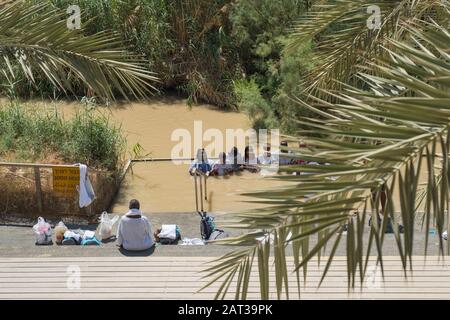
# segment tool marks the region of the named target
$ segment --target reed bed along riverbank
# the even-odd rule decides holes
[[[0,161],[13,162],[60,164],[68,164],[81,163],[87,164],[90,169],[89,173],[97,198],[93,205],[86,209],[79,209],[77,197],[60,197],[53,193],[52,169],[40,169],[38,180],[34,170],[29,168],[12,167],[0,167],[0,218],[15,216],[25,218],[33,218],[38,214],[44,214],[48,217],[74,216],[88,220],[103,210],[107,210],[117,190],[119,178],[124,158],[126,144],[124,136],[119,126],[111,122],[107,116],[99,114],[88,108],[81,108],[73,113],[71,117],[64,118],[57,108],[45,108],[31,104],[24,104],[17,102],[8,102],[0,105]],[[40,193],[37,192],[36,180],[39,181]]]
[[[24,162],[45,161],[52,163],[71,163],[80,162],[94,168],[115,171],[120,167],[125,148],[125,140],[119,126],[111,122],[107,116],[96,113],[86,108],[80,109],[70,118],[66,119],[59,113],[57,108],[51,109],[35,108],[31,105],[24,106],[17,102],[0,105],[0,158],[7,160],[20,161]]]

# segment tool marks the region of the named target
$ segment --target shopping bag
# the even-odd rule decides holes
[[[39,217],[38,220],[37,225],[36,223],[33,227],[36,237],[36,245],[51,245],[52,243],[52,231],[51,227],[49,223],[45,222],[45,220],[43,217]]]
[[[101,214],[100,219],[99,234],[102,240],[104,240],[109,239],[112,235],[112,231],[113,225],[117,222],[119,217],[115,216],[114,218],[110,219],[108,213],[105,211]]]

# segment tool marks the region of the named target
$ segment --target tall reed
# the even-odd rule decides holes
[[[125,140],[119,127],[111,123],[108,117],[98,113],[93,110],[84,109],[78,112],[71,118],[66,120],[54,110],[50,111],[36,106],[24,106],[17,102],[13,102],[9,104],[0,106],[0,158],[5,158],[23,161],[35,161],[52,159],[58,162],[69,163],[84,163],[91,167],[114,171],[119,168],[125,151]]]

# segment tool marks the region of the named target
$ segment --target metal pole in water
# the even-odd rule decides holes
[[[208,201],[207,194],[207,179],[208,177],[205,173],[204,178],[205,196],[205,200]]]
[[[203,189],[202,182],[202,178],[201,176],[199,180],[200,182],[200,200],[201,208],[201,212],[204,212],[203,201]]]
[[[196,210],[198,212],[199,212],[198,207],[198,200],[197,183],[197,174],[195,171],[193,177],[194,177],[195,193]]]

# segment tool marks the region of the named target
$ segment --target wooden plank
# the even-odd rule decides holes
[[[70,292],[72,293],[52,293],[40,294],[30,293],[0,294],[0,299],[40,299],[69,300],[80,299],[84,300],[91,299],[144,299],[177,300],[181,299],[186,300],[194,300],[199,299],[212,300],[215,296],[207,293],[203,294],[199,293],[182,295],[181,297],[179,293],[85,293]],[[323,294],[312,293],[301,295],[301,299],[307,300],[312,299],[316,300],[345,299],[364,299],[368,300],[377,299],[391,299],[395,300],[408,299],[415,299],[419,300],[432,299],[440,299],[444,298],[448,299],[450,295],[432,294],[425,296],[419,293],[406,294],[400,295],[395,293],[391,294],[387,293],[376,294],[372,293],[368,294],[355,294],[349,295],[345,293]],[[260,298],[260,295],[253,294],[248,296],[249,300],[255,300]],[[298,295],[292,294],[290,299],[295,300],[299,299]]]
[[[139,270],[142,271],[158,271],[174,264],[173,262],[154,263],[150,262],[136,263],[117,263],[113,262],[101,263],[84,263],[80,261],[71,261],[66,263],[62,262],[56,262],[53,264],[49,262],[42,263],[22,264],[0,263],[0,272],[29,271],[34,269],[39,272],[46,269],[54,271],[64,270],[69,266],[75,265],[87,269],[94,271],[100,270],[103,268],[110,271],[112,267],[117,271]],[[434,264],[413,264],[413,268],[412,272],[410,271],[409,266],[406,270],[407,273],[412,273],[427,271],[433,272],[438,271],[446,271],[450,270],[450,265]],[[205,270],[211,266],[194,262],[183,264],[178,264],[173,267],[175,271],[190,272],[199,272]],[[403,271],[402,264],[385,264],[382,268],[386,271]],[[310,264],[307,269],[313,272],[323,272],[325,265]],[[332,264],[332,272],[346,271],[346,265],[342,264]],[[381,270],[380,266],[370,262],[368,266],[369,270]],[[292,262],[292,264],[287,263],[288,270],[293,271],[295,266]],[[253,268],[257,268],[256,263]]]
[[[99,265],[89,265],[78,262],[72,262],[65,264],[59,263],[54,265],[50,263],[27,265],[16,265],[4,264],[0,265],[0,272],[20,272],[33,271],[40,272],[44,270],[59,271],[65,271],[69,265],[70,266],[76,265],[86,270],[95,271],[103,270],[112,271],[160,271],[173,263],[151,264],[153,263],[135,264],[129,264],[123,263],[119,264],[111,263]],[[413,271],[406,270],[407,274],[414,274],[418,272],[428,271],[433,272],[448,271],[450,270],[450,266],[444,265],[413,265]],[[200,272],[206,270],[207,266],[192,263],[190,264],[173,266],[173,271],[188,272]],[[388,272],[391,271],[403,271],[402,265],[385,265],[383,269]],[[328,272],[342,272],[347,270],[345,265],[336,265],[332,264],[332,269]],[[307,266],[310,272],[322,272],[324,269],[324,265],[319,266],[315,265]],[[381,267],[374,264],[368,264],[369,271],[381,270]],[[293,264],[287,266],[288,271],[293,271],[295,266]],[[257,269],[257,264],[252,267]]]
[[[85,262],[94,261],[104,262],[145,261],[154,262],[158,261],[177,262],[188,262],[193,261],[206,263],[218,259],[218,257],[210,256],[204,256],[200,257],[194,256],[150,256],[142,257],[138,256],[134,257],[104,257],[98,256],[92,257],[1,257],[0,262],[39,262],[48,261],[50,262],[61,261],[65,262],[70,261],[81,261]],[[413,261],[417,262],[422,261],[450,261],[449,257],[427,256],[429,257],[421,256],[413,256]],[[396,256],[383,256],[383,263],[395,262],[397,263],[401,262],[400,257]],[[347,259],[346,256],[336,256],[332,259],[336,262],[346,263]],[[291,256],[287,256],[286,259],[291,262],[295,259]],[[317,264],[317,258],[311,259],[311,264]],[[369,258],[369,261],[375,261],[378,259],[374,256]],[[323,261],[327,259],[327,256],[324,256],[320,259]]]
[[[67,277],[67,273],[63,273],[55,274],[50,272],[44,273],[46,272],[38,273],[34,273],[27,273],[25,277],[25,275],[21,273],[3,273],[1,278],[11,278],[9,279],[28,277],[28,278],[41,277]],[[111,272],[107,273],[102,273],[82,272],[82,277],[108,277],[112,276],[119,277],[127,277],[127,275],[122,273],[115,273]],[[168,272],[161,273],[161,272],[155,273],[163,277],[177,277],[183,279],[181,272],[178,275]],[[447,282],[450,278],[449,275],[443,274],[436,274],[431,276],[426,274],[427,277],[436,279],[446,277],[442,280]],[[396,280],[403,276],[399,271],[396,275],[384,275],[387,282],[394,276]],[[153,272],[149,273],[139,272],[134,273],[134,275],[140,277],[146,277],[150,276]],[[335,276],[339,276],[346,280],[346,274],[343,273],[339,274],[334,274]],[[318,278],[323,274],[317,274],[316,277]],[[417,279],[416,275],[413,279]],[[307,278],[310,279],[310,277]]]
[[[42,263],[55,263],[59,262],[66,263],[79,261],[87,264],[104,263],[108,263],[112,262],[117,263],[129,263],[133,264],[146,263],[167,263],[176,262],[180,265],[186,265],[193,262],[206,265],[211,265],[219,258],[215,257],[194,257],[186,256],[172,257],[160,256],[138,257],[103,257],[45,257],[23,258],[0,258],[0,265],[11,263],[14,264],[26,264],[31,263],[35,264]],[[421,257],[417,257],[413,258],[413,265],[422,264],[430,265],[428,264],[450,265],[450,260],[439,260],[435,257],[425,260]],[[386,259],[383,256],[383,264],[388,265],[401,265],[401,261],[400,258],[394,259]],[[346,265],[347,262],[345,257],[335,257],[333,261],[336,265]],[[293,258],[288,256],[286,260],[288,264],[293,264],[294,262]],[[308,265],[312,266],[317,265],[317,260],[312,260]],[[322,257],[322,264],[327,261],[327,257]],[[377,260],[370,258],[369,262],[373,263]],[[274,262],[272,258],[270,262]]]
[[[109,276],[103,277],[93,276],[91,277],[82,275],[82,281],[89,283],[95,283],[99,282],[104,283],[119,283],[123,282],[128,283],[158,283],[162,281],[165,283],[179,283],[181,278],[172,277],[165,278],[158,275],[150,277],[126,277]],[[428,283],[432,286],[450,286],[450,276],[440,281],[441,277],[430,277],[410,278],[406,281],[404,278],[386,277],[385,285],[393,286],[404,285],[412,285],[423,286]],[[32,284],[47,283],[64,283],[67,278],[67,274],[63,277],[26,277],[28,276],[13,278],[2,278],[0,282],[2,286],[9,283],[12,284],[28,283]],[[323,286],[340,284],[345,283],[345,287],[347,285],[347,281],[344,276],[326,277]],[[307,278],[306,286],[317,286],[321,278],[322,277],[316,277],[312,278]],[[198,284],[201,281],[205,281],[200,278],[190,277],[186,278],[182,278],[181,277],[183,283],[194,283]],[[250,277],[250,283],[255,282],[258,286],[257,281],[260,279],[256,276]],[[302,281],[302,287],[304,284],[303,279]],[[295,279],[292,276],[290,280]]]
[[[114,293],[121,294],[170,294],[178,294],[181,296],[186,296],[190,294],[194,294],[198,291],[188,287],[181,287],[177,288],[171,287],[138,287],[128,288],[106,287],[89,288],[81,287],[80,289],[58,288],[0,288],[0,296],[3,294],[38,294],[42,295],[51,294],[65,294],[75,292],[81,294],[110,294]],[[366,289],[361,292],[357,291],[349,293],[347,289],[343,287],[341,288],[309,289],[305,289],[299,294],[316,294],[327,295],[338,294],[356,296],[373,294],[380,295],[392,295],[405,296],[418,294],[427,295],[440,295],[443,297],[450,297],[449,289],[441,288],[434,290],[430,288],[414,288],[414,291],[407,288],[394,288],[372,289]],[[208,295],[213,298],[219,287],[204,289],[200,294]],[[249,292],[259,296],[259,288],[255,287],[250,287]],[[275,292],[275,287],[273,287],[271,292]],[[230,293],[234,293],[231,289]]]
[[[209,279],[202,279],[200,271],[207,266],[205,262],[211,261],[215,257],[133,257],[51,258],[44,257],[40,258],[0,258],[0,299],[127,299],[212,299],[220,285],[220,280],[200,293],[196,293]],[[385,281],[373,285],[369,276],[362,284],[362,292],[358,284],[354,292],[348,293],[345,257],[341,257],[337,262],[320,288],[317,287],[324,266],[311,263],[307,282],[301,289],[301,299],[425,299],[450,299],[450,268],[435,256],[422,263],[419,256],[414,265],[415,269],[412,277],[405,278],[399,259],[385,259]],[[68,279],[67,266],[76,264],[81,267],[80,289],[69,289],[66,282]],[[249,297],[259,299],[259,279],[255,268],[249,283]],[[271,273],[270,282],[271,298],[276,298],[274,277]],[[298,299],[296,286],[293,284],[291,298]],[[289,273],[290,282],[295,283],[295,274]],[[288,257],[289,267],[294,267],[292,257]],[[234,280],[228,297],[232,297]]]
[[[124,262],[128,261],[141,262],[159,262],[157,261],[171,262],[175,261],[180,262],[190,262],[193,261],[206,263],[218,258],[206,256],[201,257],[185,256],[171,257],[173,256],[153,256],[143,257],[139,256],[133,257],[104,257],[98,256],[76,257],[50,257],[40,256],[38,257],[1,257],[0,262],[3,263],[14,262],[18,263],[35,262],[68,262],[72,261],[93,262]],[[346,259],[342,259],[345,257],[336,256],[334,257],[336,262],[346,262]],[[388,259],[388,257],[383,257],[383,261],[387,262],[394,259]],[[293,261],[293,257],[287,256],[286,261]],[[370,258],[369,261],[375,261],[377,258]],[[311,260],[311,263],[317,263],[317,260]],[[393,261],[401,261],[398,257]],[[323,256],[322,260],[328,258]]]
[[[83,277],[80,279],[83,287],[172,287],[176,288],[180,287],[193,288],[198,288],[200,283],[205,283],[206,281],[202,279],[183,281],[168,281],[165,278],[143,279],[141,281],[125,278],[119,281],[113,278],[103,278],[87,279]],[[381,283],[379,287],[369,287],[364,281],[362,285],[363,289],[367,287],[376,289],[379,288],[424,288],[432,289],[437,288],[449,288],[449,282],[429,281],[389,281]],[[14,281],[2,283],[1,288],[53,288],[66,287],[67,281],[67,277],[51,281],[25,281],[28,279],[20,279],[20,281]],[[325,280],[320,288],[321,290],[329,288],[343,288],[347,289],[347,282],[343,278],[332,280]],[[302,283],[302,289],[318,289],[319,278],[314,281],[308,281],[303,285]],[[249,287],[259,288],[258,278],[250,279]],[[220,286],[220,281],[210,286],[216,288]],[[274,289],[275,281],[270,281],[270,287]],[[360,286],[358,282],[354,290],[359,290]],[[232,281],[232,286],[236,284],[236,281]],[[291,277],[290,281],[295,280]]]

